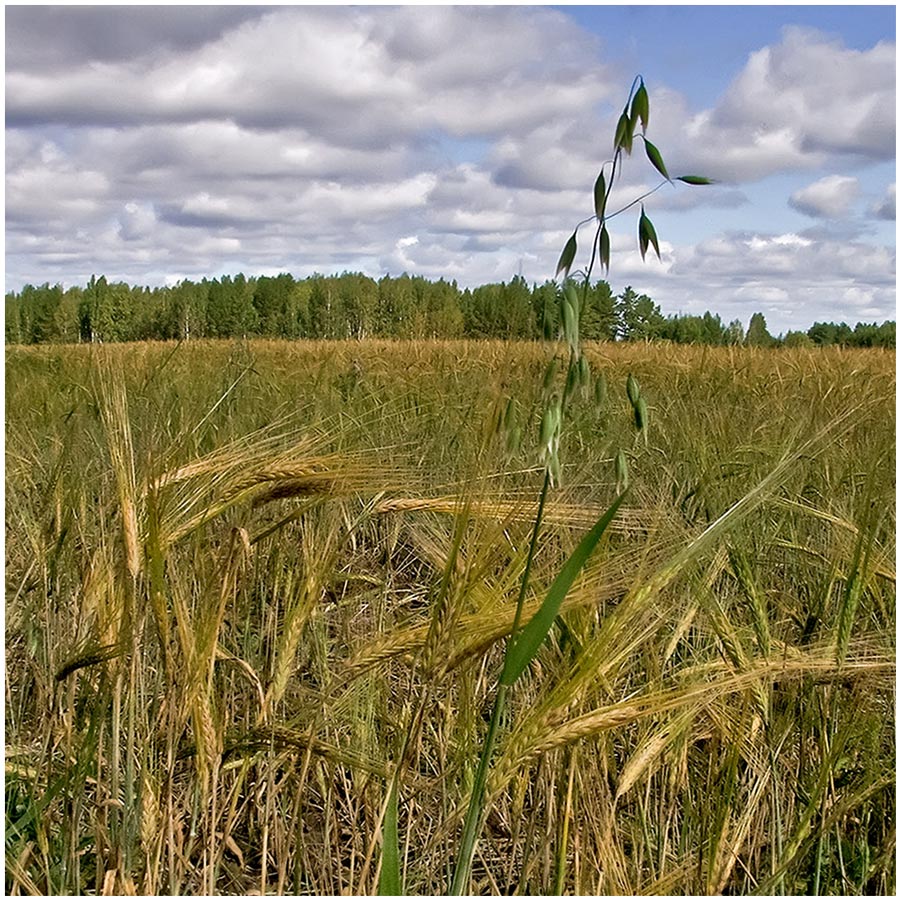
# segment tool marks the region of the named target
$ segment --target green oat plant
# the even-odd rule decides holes
[[[540,429],[540,453],[544,466],[544,475],[514,615],[496,688],[491,716],[475,776],[449,891],[452,896],[468,893],[476,843],[485,813],[485,788],[509,692],[534,659],[551,630],[569,590],[625,500],[628,490],[628,467],[624,449],[616,455],[617,498],[582,539],[549,588],[541,605],[529,620],[523,623],[523,610],[529,591],[532,565],[539,539],[549,488],[560,481],[559,448],[567,406],[576,388],[590,385],[590,368],[579,338],[579,320],[587,298],[594,266],[599,255],[600,264],[608,273],[610,261],[610,240],[606,222],[641,202],[638,237],[642,259],[651,244],[659,257],[657,233],[641,201],[671,181],[659,149],[646,138],[650,112],[649,94],[640,75],[634,80],[615,132],[612,159],[602,166],[593,189],[594,214],[580,223],[566,243],[559,260],[555,277],[563,279],[559,296],[563,339],[569,347],[564,393],[552,393],[544,407]],[[643,143],[649,161],[664,179],[660,185],[616,211],[607,211],[608,199],[621,172],[625,156],[630,156],[636,139]],[[401,893],[398,838],[396,830],[397,781],[393,781],[389,792],[380,891],[387,894]],[[580,278],[569,277],[577,252],[578,229],[591,222],[596,224],[590,262]],[[649,411],[636,379],[629,373],[626,393],[633,409],[635,424],[646,440]],[[674,179],[690,185],[711,184],[708,178],[685,174]],[[554,357],[545,375],[545,385],[552,385],[557,364]],[[514,400],[510,399],[504,421],[509,426]]]

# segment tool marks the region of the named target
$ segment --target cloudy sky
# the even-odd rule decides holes
[[[660,239],[662,259],[639,259],[636,210],[613,219],[610,282],[617,293],[629,284],[658,301],[666,314],[716,311],[727,321],[763,311],[774,334],[818,320],[872,321],[895,317],[895,10],[893,6],[361,7],[268,6],[46,7],[6,6],[6,290],[32,283],[84,284],[92,274],[149,285],[241,272],[247,275],[352,271],[442,277],[468,287],[521,274],[532,283],[553,277],[557,258],[574,225],[592,213],[591,189],[600,166],[610,156],[614,126],[635,75],[644,75],[652,104],[648,136],[662,152],[671,174],[701,174],[718,180],[714,187],[665,186],[646,201]],[[627,162],[618,197],[621,206],[660,181],[639,151]]]

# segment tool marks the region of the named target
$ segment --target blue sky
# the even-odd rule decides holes
[[[84,284],[92,273],[149,285],[230,273],[363,271],[374,277],[406,271],[470,286],[523,273],[531,282],[551,279],[560,250],[575,223],[591,213],[591,186],[610,150],[613,128],[634,75],[643,74],[651,97],[650,136],[674,173],[701,173],[718,179],[713,188],[665,187],[646,202],[661,239],[662,260],[641,261],[636,244],[636,215],[615,220],[610,281],[616,293],[629,284],[654,298],[666,313],[714,311],[728,321],[762,311],[774,333],[824,320],[869,321],[895,317],[896,66],[894,6],[644,6],[366,7],[6,7],[6,290],[32,283]],[[620,196],[624,202],[656,184],[653,171],[637,152],[625,167]]]
[[[648,81],[664,81],[684,92],[697,104],[712,105],[718,98],[727,82],[738,74],[749,54],[761,48],[778,42],[781,30],[786,24],[809,27],[839,37],[846,47],[864,50],[895,34],[896,9],[894,5],[871,6],[836,5],[830,6],[755,5],[695,6],[605,6],[561,6],[555,7],[601,38],[608,52],[621,55],[638,68]]]

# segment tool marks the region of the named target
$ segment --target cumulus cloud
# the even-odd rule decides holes
[[[871,211],[875,218],[892,221],[896,221],[896,183],[892,183],[887,189],[884,196],[872,207]]]
[[[786,129],[799,147],[810,152],[851,153],[879,159],[892,158],[895,154],[895,46],[881,41],[868,51],[853,50],[810,29],[787,27],[780,44],[765,48],[753,54],[745,70],[732,86],[717,114],[717,119],[725,124],[741,126],[751,122],[762,122],[767,130]]]
[[[38,141],[32,142],[32,153],[15,167],[7,170],[6,187],[6,213],[8,222],[28,223],[39,230],[42,225],[93,220],[101,212],[112,191],[112,184],[107,174],[90,164],[80,164],[70,159],[53,141]]]
[[[809,216],[816,218],[837,218],[846,215],[859,195],[859,182],[857,178],[837,175],[829,175],[793,193],[789,199],[791,207]]]
[[[834,159],[893,161],[896,144],[895,44],[884,41],[867,50],[854,50],[812,29],[786,27],[779,42],[754,52],[714,107],[693,111],[684,96],[663,85],[653,86],[653,140],[664,148],[669,170],[674,173],[701,173],[730,184],[757,181],[777,173],[812,170]],[[595,128],[585,129],[582,121],[556,118],[525,134],[513,134],[493,149],[498,184],[552,190],[573,188],[599,161],[596,134],[612,134],[618,110],[610,108]]]
[[[698,243],[688,258],[687,265],[698,267],[701,273],[724,275],[734,278],[786,278],[820,282],[839,279],[861,279],[887,286],[894,281],[894,254],[887,248],[860,242],[817,240],[795,233],[773,234],[733,233]]]
[[[152,236],[157,223],[156,212],[150,204],[141,204],[131,201],[124,205],[119,218],[119,233],[124,241],[136,241],[145,239]]]
[[[745,319],[756,308],[765,313],[776,330],[805,329],[813,318],[841,320],[857,316],[857,311],[847,308],[863,288],[867,299],[865,317],[883,319],[894,318],[896,270],[894,249],[857,241],[814,239],[802,234],[790,233],[763,234],[735,232],[702,241],[682,254],[673,268],[674,280],[687,282],[689,274],[706,285],[721,302],[715,307],[725,317],[734,314]],[[684,288],[673,283],[672,299]]]
[[[193,49],[218,39],[223,33],[245,21],[258,18],[265,8],[241,6],[170,6],[163,9],[145,6],[119,6],[114,10],[66,6],[22,6],[6,7],[6,31],[15,37],[6,46],[6,68],[18,71],[28,70],[65,69],[88,62],[98,63],[128,60],[166,52],[173,53]]]
[[[65,78],[36,64],[12,66],[7,74],[7,121],[11,126],[52,122],[74,125],[130,125],[224,119],[255,130],[299,127],[343,146],[384,146],[434,127],[455,135],[490,134],[534,126],[561,111],[576,111],[603,98],[608,89],[598,76],[602,66],[584,70],[565,60],[586,58],[595,42],[562,14],[538,8],[528,13],[505,7],[472,8],[436,7],[428,10],[306,7],[275,9],[178,54],[165,50],[165,42],[135,58],[96,60],[92,55],[73,63]],[[81,10],[81,18],[89,22],[109,12]]]
[[[682,152],[712,176],[733,182],[759,179],[776,172],[807,169],[824,163],[832,156],[887,161],[895,157],[896,137],[895,44],[884,40],[867,50],[851,49],[817,31],[793,26],[785,28],[780,42],[754,52],[715,108],[693,114],[669,102],[663,116],[674,133],[679,119],[684,123]]]

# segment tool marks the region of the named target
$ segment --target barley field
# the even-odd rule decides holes
[[[6,348],[6,448],[5,888],[7,894],[369,894],[378,892],[388,834],[399,842],[399,884],[407,894],[446,894],[526,561],[544,473],[536,447],[554,344],[415,342],[282,343],[258,341]],[[527,585],[525,614],[532,614],[581,538],[618,497],[616,456],[624,450],[630,487],[616,516],[566,596],[548,639],[510,693],[487,778],[484,819],[467,888],[471,894],[894,894],[895,888],[895,354],[877,350],[787,350],[588,344],[589,378],[573,396],[559,444],[560,478],[549,493]],[[650,424],[638,434],[625,388],[629,373],[641,384]],[[397,784],[396,817],[387,801],[389,783]]]

